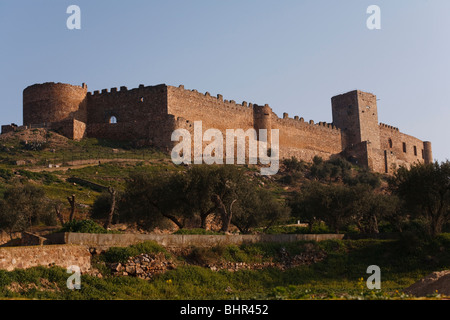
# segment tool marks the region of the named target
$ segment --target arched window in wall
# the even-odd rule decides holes
[[[389,148],[392,148],[393,147],[393,143],[391,138],[390,137],[388,141],[389,145]]]
[[[109,123],[112,124],[116,124],[117,122],[117,118],[115,116],[111,116],[109,120]]]

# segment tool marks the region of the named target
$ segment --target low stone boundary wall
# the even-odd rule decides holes
[[[100,192],[108,190],[108,187],[80,178],[75,177],[71,177],[66,180],[66,181],[72,183],[76,183],[83,186],[90,188],[93,190]]]
[[[11,271],[15,269],[25,269],[37,266],[51,266],[55,265],[60,267],[67,268],[72,265],[76,265],[80,267],[80,271],[83,272],[90,270],[91,266],[91,254],[86,246],[70,245],[46,245],[42,246],[35,246],[27,247],[23,246],[17,247],[0,247],[0,269]]]
[[[11,241],[11,236],[7,233],[2,230],[0,230],[0,245],[2,245]],[[13,233],[12,238],[13,239],[19,238],[21,237],[21,233],[19,232],[15,232],[17,233]]]
[[[42,245],[47,244],[48,240],[44,237],[28,232],[22,232],[21,239],[21,245],[25,246]]]
[[[320,241],[332,239],[343,239],[344,234],[287,234],[269,235],[265,234],[259,235],[177,235],[171,234],[167,235],[163,234],[93,234],[71,233],[52,234],[49,238],[50,243],[60,243],[82,245],[96,247],[127,246],[141,242],[148,241],[154,241],[163,246],[168,247],[187,247],[191,246],[204,247],[235,244],[237,245],[250,243],[271,242],[280,243],[300,241]]]

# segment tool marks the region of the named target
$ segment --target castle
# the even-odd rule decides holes
[[[310,162],[316,154],[327,160],[334,155],[341,155],[352,162],[380,173],[392,173],[395,168],[401,165],[408,165],[417,161],[428,163],[433,162],[431,143],[400,132],[398,128],[378,122],[377,100],[375,95],[357,90],[336,96],[331,99],[333,123],[305,121],[297,116],[291,119],[286,112],[280,119],[267,104],[263,106],[246,102],[238,103],[232,100],[224,100],[222,95],[212,96],[207,91],[204,95],[196,90],[187,90],[182,86],[176,87],[163,84],[154,86],[141,85],[137,88],[129,90],[125,87],[89,92],[86,85],[78,86],[59,83],[44,83],[30,86],[23,90],[23,126],[29,128],[41,127],[56,131],[71,139],[77,140],[88,137],[127,141],[140,145],[151,145],[169,150],[175,144],[171,139],[171,134],[175,129],[182,128],[192,131],[194,121],[202,120],[202,129],[215,128],[224,132],[228,129],[279,129],[279,150],[281,158],[296,157]],[[17,130],[17,125],[4,125],[1,133]]]

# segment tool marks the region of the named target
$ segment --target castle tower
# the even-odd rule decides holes
[[[23,125],[51,123],[74,119],[86,123],[87,119],[87,106],[86,101],[87,87],[84,83],[82,86],[75,86],[67,84],[57,83],[46,83],[42,84],[37,84],[27,87],[23,92]]]
[[[433,163],[433,159],[432,152],[431,142],[427,141],[424,141],[423,146],[424,144],[424,150],[423,148],[424,156],[424,161],[426,164]]]
[[[366,141],[372,149],[380,149],[380,138],[376,97],[375,95],[357,90],[332,97],[332,106],[333,124],[342,130],[344,136],[343,141],[343,149]]]
[[[256,130],[258,137],[259,140],[260,138],[259,130],[262,129],[266,129],[267,131],[267,140],[268,144],[270,144],[271,138],[272,120],[271,122],[272,109],[268,106],[270,105],[260,106],[255,104],[254,106],[253,104],[254,125],[254,129]]]

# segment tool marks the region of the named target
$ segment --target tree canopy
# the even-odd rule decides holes
[[[200,165],[189,168],[185,173],[157,173],[132,175],[127,183],[125,191],[119,205],[119,211],[122,217],[129,222],[133,221],[147,228],[151,228],[160,225],[169,220],[176,224],[179,228],[184,228],[188,222],[199,221],[199,227],[206,228],[208,216],[214,214],[220,219],[222,232],[229,232],[230,225],[234,225],[242,232],[247,233],[252,228],[264,225],[270,225],[288,216],[290,210],[273,196],[270,192],[263,189],[254,181],[244,174],[240,167],[229,165],[219,166]]]
[[[428,232],[430,236],[435,236],[441,232],[444,225],[449,222],[450,212],[450,161],[440,163],[436,162],[428,164],[418,163],[412,165],[409,169],[405,167],[400,167],[396,172],[390,182],[390,189],[403,200],[403,204],[408,211],[412,216],[421,217],[427,222]]]

